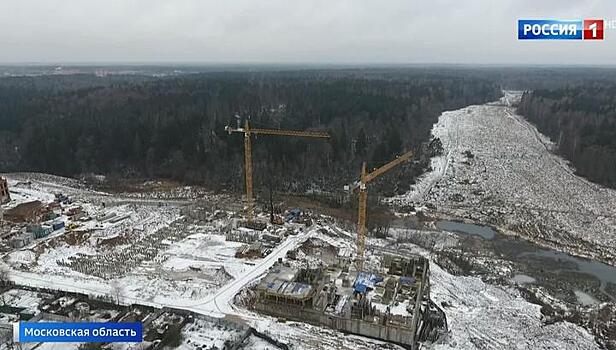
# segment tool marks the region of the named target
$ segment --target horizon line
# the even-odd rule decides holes
[[[104,66],[199,66],[207,67],[208,66],[234,66],[238,67],[247,66],[292,66],[296,67],[300,66],[317,67],[321,66],[340,67],[365,67],[369,68],[388,67],[440,67],[444,66],[455,67],[577,67],[600,68],[616,68],[616,64],[612,63],[527,63],[481,63],[421,62],[406,63],[402,62],[277,62],[273,61],[253,62],[236,62],[192,61],[188,60],[184,61],[152,61],[111,60],[107,61],[51,61],[47,62],[31,61],[16,62],[12,61],[0,62],[0,66],[11,67],[18,66],[22,67],[75,66],[91,67]]]

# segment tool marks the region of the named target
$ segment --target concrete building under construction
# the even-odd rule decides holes
[[[331,265],[321,264],[316,267],[299,267],[291,261],[275,265],[256,287],[257,295],[253,305],[256,310],[276,317],[320,325],[343,331],[399,344],[411,349],[416,349],[420,341],[435,341],[447,328],[445,314],[430,299],[429,266],[428,259],[418,256],[383,255],[380,268],[370,272],[356,272],[348,259],[333,259]]]
[[[0,204],[3,204],[8,202],[11,200],[7,182],[6,178],[0,177]]]

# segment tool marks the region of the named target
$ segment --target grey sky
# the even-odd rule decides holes
[[[573,19],[593,17],[616,20],[616,1],[612,0],[427,0],[386,0],[374,1],[352,0],[230,0],[224,1],[188,0],[4,0],[0,2],[0,62],[170,62],[175,61],[240,63],[244,62],[331,63],[456,63],[613,64],[616,60],[616,29],[606,30],[606,40],[597,42],[579,41],[558,42],[554,41],[517,41],[516,22],[517,18],[554,18]]]

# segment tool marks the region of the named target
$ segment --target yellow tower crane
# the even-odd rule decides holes
[[[252,165],[251,135],[272,135],[297,137],[330,138],[330,136],[327,132],[319,131],[298,131],[292,130],[270,129],[251,128],[248,119],[246,119],[243,128],[239,127],[235,128],[226,125],[225,130],[230,134],[234,132],[244,133],[245,186],[246,190],[247,216],[247,222],[253,222],[254,218],[253,176]]]
[[[366,162],[363,162],[360,180],[356,183],[354,189],[359,189],[358,222],[357,247],[357,259],[356,263],[358,271],[362,271],[363,269],[365,246],[366,227],[367,207],[367,192],[366,185],[376,178],[397,166],[409,160],[412,156],[414,152],[410,151],[397,157],[393,160],[369,173],[366,170]]]

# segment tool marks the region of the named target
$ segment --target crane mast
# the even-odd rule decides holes
[[[366,170],[366,162],[363,162],[360,179],[355,188],[357,188],[359,192],[358,217],[357,255],[356,265],[359,272],[363,270],[365,247],[366,226],[367,212],[367,187],[366,185],[381,175],[387,172],[397,166],[409,160],[412,156],[414,152],[410,151],[399,156],[395,159],[369,173]]]
[[[245,182],[246,193],[247,217],[247,221],[252,222],[254,218],[254,208],[253,185],[252,162],[251,136],[249,124],[248,120],[246,120],[244,130],[245,128],[244,137],[244,154]]]
[[[246,218],[248,222],[254,221],[254,208],[255,206],[253,189],[252,149],[251,140],[251,134],[299,137],[306,137],[327,139],[331,137],[327,132],[319,131],[299,131],[293,130],[271,129],[251,128],[248,119],[246,119],[243,128],[226,126],[225,129],[229,134],[235,132],[244,134],[244,160],[246,197]]]

